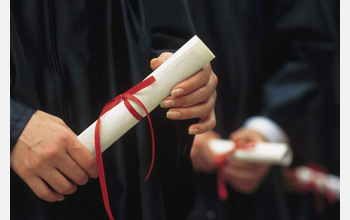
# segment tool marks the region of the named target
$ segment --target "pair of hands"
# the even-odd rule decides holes
[[[73,194],[77,189],[77,186],[86,184],[90,178],[98,178],[98,173],[97,166],[95,157],[78,141],[77,136],[64,122],[62,119],[38,110],[33,115],[24,129],[12,151],[10,157],[10,166],[29,186],[38,197],[49,202],[62,201],[65,195]],[[201,122],[190,126],[188,132],[191,134],[197,134],[205,132],[215,127],[216,123],[214,108],[216,97],[217,78],[211,68],[210,64],[208,64],[192,76],[175,86],[172,92],[172,96],[165,98],[161,103],[161,107],[170,109],[167,114],[168,118],[174,120],[181,120],[195,118],[200,118]],[[151,60],[151,67],[153,70],[157,68],[167,59],[173,54],[171,53],[163,53],[158,58]]]
[[[235,190],[242,193],[249,194],[254,193],[261,183],[266,175],[271,165],[263,164],[258,164],[241,162],[232,157],[227,157],[228,161],[224,169],[224,173],[227,181]],[[214,160],[213,154],[208,145],[209,140],[214,139],[221,139],[220,135],[212,130],[210,131],[196,136],[194,142],[191,153],[191,157],[193,165],[195,170],[199,172],[205,172],[210,173],[216,170],[216,166]],[[257,142],[261,142],[265,141],[263,136],[257,131],[242,127],[236,131],[231,133],[229,138],[236,142],[250,142],[252,141]]]

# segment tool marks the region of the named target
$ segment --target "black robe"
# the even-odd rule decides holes
[[[217,1],[204,0],[188,0],[198,36],[208,45],[216,56],[212,63],[212,67],[219,80],[217,91],[218,95],[216,105],[217,125],[215,129],[223,138],[227,138],[230,133],[240,127],[249,116],[263,115],[278,123],[287,134],[294,152],[293,166],[300,165],[310,161],[314,161],[327,167],[331,173],[339,175],[339,17],[336,13],[339,8],[335,1],[293,0],[224,0]],[[196,174],[196,192],[195,209],[188,220],[205,219],[273,219],[280,220],[311,218],[313,208],[312,203],[300,212],[299,202],[304,199],[290,200],[283,187],[279,167],[272,167],[265,181],[254,195],[243,195],[229,188],[229,200],[224,203],[219,200],[216,189],[216,175]],[[334,214],[339,216],[339,202]]]
[[[151,72],[149,61],[164,51],[175,51],[194,35],[186,4],[181,1],[145,1],[113,0],[101,1],[65,0],[29,1],[11,0],[11,149],[34,111],[38,109],[59,117],[78,135],[97,119],[105,103],[114,97],[124,92],[145,78]],[[156,161],[149,179],[144,181],[151,162],[151,140],[148,123],[143,120],[103,153],[107,184],[112,212],[116,219],[160,219],[184,219],[193,207],[192,169],[189,154],[194,136],[187,135],[187,127],[195,121],[189,120],[174,122],[165,118],[166,110],[158,108],[150,114],[153,122],[156,146]],[[90,179],[86,185],[80,186],[74,194],[65,197],[65,201],[52,203],[40,200],[20,178],[11,169],[11,219],[107,219],[102,199],[99,183],[97,179]]]

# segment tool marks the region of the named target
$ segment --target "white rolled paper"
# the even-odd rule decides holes
[[[325,194],[327,190],[329,192],[331,192],[339,201],[340,193],[340,177],[334,175],[316,171],[306,166],[299,166],[295,171],[295,175],[297,179],[298,182],[305,184],[310,183],[314,180],[316,186],[321,192]],[[318,178],[314,179],[312,179],[316,176]]]
[[[288,144],[280,143],[258,142],[254,148],[247,150],[243,150],[239,149],[233,152],[232,156],[238,160],[246,162],[263,163],[273,164],[285,166],[289,166],[291,164],[293,156],[290,148]],[[224,154],[234,149],[236,144],[230,140],[212,140],[209,142],[209,146],[214,153],[215,154]]]
[[[144,105],[149,113],[156,108],[162,100],[170,94],[174,86],[189,77],[195,73],[212,60],[215,56],[197,36],[194,36],[167,60],[147,77],[154,76],[156,80],[154,83],[134,94]],[[137,121],[125,106],[123,102],[121,102],[104,115],[101,119],[100,130],[101,152],[105,151],[109,147],[130,129],[139,122]],[[95,122],[79,135],[78,138],[83,145],[85,145],[95,156],[95,146],[94,137],[96,120]],[[130,101],[131,105],[135,108],[138,113],[144,117],[146,114],[142,108],[137,103]]]

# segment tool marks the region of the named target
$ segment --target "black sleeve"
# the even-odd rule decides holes
[[[32,109],[25,105],[15,100],[11,99],[10,102],[10,144],[11,150],[16,143],[24,128],[28,122],[35,111],[36,110]]]

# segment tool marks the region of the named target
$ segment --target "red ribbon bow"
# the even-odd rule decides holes
[[[219,196],[219,197],[222,201],[226,201],[228,197],[228,194],[226,186],[224,170],[225,166],[227,163],[227,155],[233,153],[237,150],[250,150],[254,148],[255,146],[255,142],[236,142],[235,144],[235,148],[229,152],[225,154],[219,156],[214,159],[214,161],[217,167],[217,188]]]
[[[145,88],[155,82],[157,80],[152,76],[138,84],[123,94],[119,95],[108,102],[104,107],[97,121],[95,131],[95,147],[97,163],[99,176],[100,185],[104,202],[105,208],[110,219],[112,220],[114,219],[111,211],[108,197],[108,193],[106,185],[102,155],[100,141],[100,128],[101,118],[104,114],[123,101],[126,107],[129,111],[137,120],[141,120],[143,118],[133,107],[128,100],[132,100],[141,106],[145,112],[147,116],[149,123],[151,132],[152,140],[152,159],[149,171],[145,179],[146,182],[152,170],[154,164],[155,152],[155,145],[153,128],[149,114],[145,106],[139,99],[134,96],[135,93]]]

